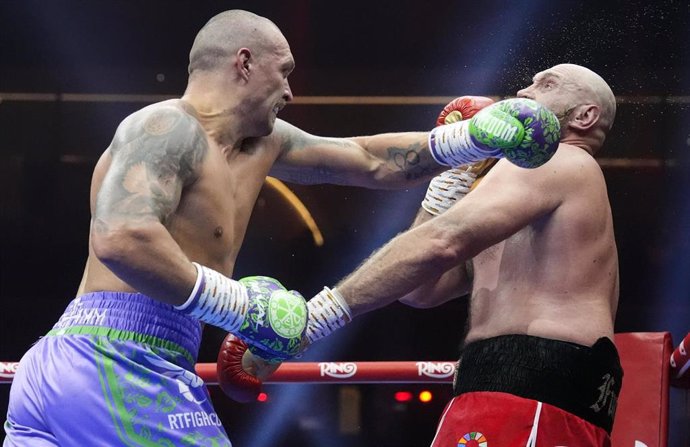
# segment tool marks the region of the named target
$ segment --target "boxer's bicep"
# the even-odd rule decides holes
[[[271,169],[270,174],[282,180],[302,184],[318,184],[322,183],[345,184],[352,184],[350,177],[353,171],[353,166],[363,162],[360,160],[352,161],[352,143],[345,139],[321,137],[307,133],[288,123],[278,120],[272,137],[273,141],[279,148],[279,152],[275,162]]]

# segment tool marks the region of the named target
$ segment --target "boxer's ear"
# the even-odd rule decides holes
[[[251,51],[247,48],[243,47],[238,50],[236,54],[235,68],[238,74],[243,80],[248,81],[252,68],[252,56]]]
[[[587,130],[594,126],[599,120],[601,113],[599,106],[592,104],[578,105],[571,113],[571,118],[567,125],[576,129],[583,131]]]

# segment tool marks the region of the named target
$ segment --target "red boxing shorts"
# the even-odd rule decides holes
[[[454,387],[455,397],[445,409],[432,447],[459,446],[486,447],[490,445],[538,447],[569,446],[608,447],[623,373],[615,345],[607,338],[601,338],[591,347],[526,335],[504,335],[474,342],[464,347],[456,372]]]
[[[556,446],[571,447],[581,446],[594,447],[611,447],[609,434],[603,429],[565,411],[551,405],[505,393],[495,392],[473,392],[463,394],[452,399],[444,411],[431,447],[487,447],[491,446],[516,447],[552,447]]]

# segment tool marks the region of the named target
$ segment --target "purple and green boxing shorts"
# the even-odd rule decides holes
[[[84,294],[74,299],[50,332],[39,340],[22,358],[12,385],[5,429],[4,447],[88,446],[231,446],[201,378],[196,375],[194,368],[201,339],[201,326],[199,321],[177,311],[171,306],[139,294],[108,292]]]

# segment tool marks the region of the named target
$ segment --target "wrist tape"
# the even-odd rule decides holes
[[[340,293],[335,288],[331,289],[324,287],[325,288],[307,303],[308,313],[308,322],[306,332],[306,336],[310,344],[317,340],[327,336],[336,330],[344,326],[352,320],[351,312],[349,306]]]
[[[426,211],[433,215],[440,215],[446,211],[469,192],[477,177],[475,173],[470,171],[469,168],[455,168],[443,172],[432,179],[430,183],[423,201],[421,205]]]
[[[455,167],[467,164],[487,158],[486,152],[475,145],[471,137],[469,129],[470,120],[466,120],[450,124],[436,127],[430,131],[428,139],[428,144],[432,156],[438,164]]]
[[[193,263],[197,270],[197,277],[194,288],[186,302],[174,308],[184,312],[206,323],[223,328],[229,332],[236,332],[241,326],[247,313],[249,299],[246,287],[242,284],[229,278],[214,270],[196,263]]]

